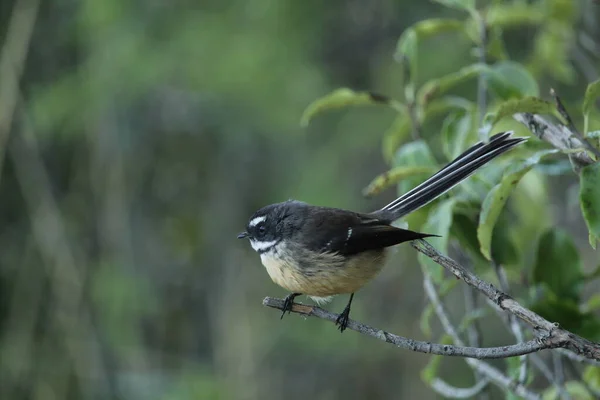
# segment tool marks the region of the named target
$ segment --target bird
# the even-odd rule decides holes
[[[349,301],[335,321],[341,333],[347,328],[354,294],[377,275],[382,270],[390,247],[405,242],[431,237],[435,235],[404,229],[391,225],[397,220],[433,201],[495,158],[524,142],[527,138],[512,138],[512,130],[493,135],[487,142],[479,142],[469,148],[429,178],[382,208],[372,212],[364,213],[337,208],[318,206],[295,200],[290,200],[265,206],[256,211],[249,219],[245,230],[236,237],[249,239],[251,247],[259,254],[263,265],[273,282],[291,293],[285,297],[281,317],[290,312],[295,298],[300,295],[306,295],[319,304],[328,301],[335,295],[350,294]]]

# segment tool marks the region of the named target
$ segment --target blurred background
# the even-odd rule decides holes
[[[402,71],[392,56],[402,30],[421,19],[455,15],[459,13],[428,1],[370,0],[327,1],[243,0],[5,0],[0,3],[1,72],[0,83],[0,399],[294,399],[437,398],[418,375],[430,356],[400,350],[348,330],[341,336],[332,324],[292,315],[280,320],[278,311],[262,307],[262,298],[287,294],[272,283],[248,243],[235,239],[254,210],[266,204],[294,198],[317,204],[369,211],[390,201],[396,193],[390,190],[373,199],[363,199],[360,190],[387,167],[381,153],[382,134],[394,118],[393,111],[379,106],[336,111],[317,117],[307,129],[298,124],[304,108],[312,101],[341,86],[400,96]],[[567,104],[578,104],[588,82],[598,77],[598,58],[583,56],[600,36],[596,23],[600,13],[592,1],[578,1],[570,20],[573,32],[564,43],[564,69],[549,69],[531,55],[544,51],[532,28],[512,30],[505,36],[508,54],[532,68],[545,97],[551,85],[559,89]],[[401,245],[382,274],[355,297],[352,318],[401,335],[426,340],[418,324],[425,301],[414,249]],[[469,43],[442,37],[424,44],[421,79],[426,80],[474,62]],[[575,175],[552,182],[553,220],[568,227],[582,248],[588,237],[577,206],[566,195],[577,183]],[[469,385],[474,377],[462,360],[444,360],[443,375],[455,385]],[[500,329],[485,345],[510,343],[513,339]],[[326,308],[338,313],[348,299],[338,298]],[[475,86],[467,84],[461,90],[474,99]]]

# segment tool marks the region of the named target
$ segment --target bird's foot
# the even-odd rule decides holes
[[[282,313],[280,319],[282,319],[286,312],[291,313],[292,307],[293,306],[295,297],[296,297],[300,295],[300,293],[290,293],[289,295],[285,297],[284,302]]]
[[[349,319],[350,307],[346,307],[342,312],[337,318],[336,320],[336,324],[341,333],[347,328],[349,321]]]

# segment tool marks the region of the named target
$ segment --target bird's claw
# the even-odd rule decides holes
[[[292,293],[285,297],[283,307],[282,313],[280,319],[282,319],[286,312],[291,313],[292,307],[293,306],[295,297],[300,295],[296,293]]]
[[[337,318],[336,321],[336,325],[338,325],[338,329],[342,332],[347,328],[349,321],[349,314],[350,310],[349,308],[345,308],[342,312]]]

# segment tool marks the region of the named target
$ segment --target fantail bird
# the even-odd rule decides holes
[[[342,333],[347,326],[354,293],[377,275],[383,267],[388,247],[408,241],[435,236],[395,227],[390,224],[398,219],[436,199],[493,159],[523,142],[525,138],[511,138],[511,131],[493,135],[487,143],[479,142],[467,150],[427,180],[379,210],[369,213],[360,213],[342,209],[316,206],[293,200],[266,206],[256,211],[249,221],[245,232],[239,233],[238,238],[249,238],[252,248],[260,254],[261,260],[273,282],[292,292],[285,299],[282,318],[286,311],[290,311],[295,297],[304,294],[319,302],[339,294],[350,294],[349,302],[335,321]]]

